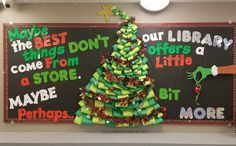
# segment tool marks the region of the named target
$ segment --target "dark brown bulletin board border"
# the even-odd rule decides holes
[[[20,27],[28,27],[34,25],[41,27],[45,26],[49,27],[80,28],[97,28],[95,27],[102,28],[119,28],[119,24],[115,23],[111,23],[107,24],[103,23],[16,23],[14,24],[4,23],[3,32],[3,40],[4,38],[3,49],[4,49],[3,54],[4,72],[3,70],[4,86],[4,107],[4,122],[11,122],[11,120],[15,120],[13,121],[16,122],[18,121],[14,119],[9,119],[8,114],[8,48],[7,29],[11,27],[17,26]],[[216,22],[210,22],[208,23],[140,23],[137,25],[141,28],[166,27],[230,27],[234,26],[234,64],[236,64],[236,23]],[[230,124],[235,125],[236,123],[236,75],[234,75],[234,79],[233,84],[234,82],[233,93],[233,120],[231,121],[223,120],[225,121],[217,120],[173,120],[169,119],[164,121],[164,124],[196,124],[213,125],[211,124],[220,125],[225,125]],[[53,122],[53,121],[45,119],[46,120],[39,120],[25,121],[28,123],[48,123]],[[65,120],[59,120],[59,122],[70,123],[73,121],[71,119],[67,119]]]

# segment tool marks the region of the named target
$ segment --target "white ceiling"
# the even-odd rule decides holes
[[[140,2],[140,0],[13,0],[14,3],[136,3]],[[236,0],[169,0],[172,2],[177,2],[175,3],[179,2],[183,3],[184,1],[185,3],[192,2],[236,2]]]

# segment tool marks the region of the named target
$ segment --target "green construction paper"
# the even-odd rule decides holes
[[[99,82],[98,84],[98,88],[106,90],[109,88],[103,83]]]
[[[127,76],[133,76],[133,72],[129,72],[131,73],[126,73]]]
[[[127,93],[126,95],[117,95],[118,100],[119,99],[128,98],[129,96]],[[122,90],[121,93],[122,94]]]
[[[81,100],[79,103],[79,104],[81,107],[86,105],[86,104],[85,100]]]
[[[153,116],[151,119],[146,122],[142,122],[143,126],[154,125],[155,123],[155,118]]]
[[[123,57],[127,59],[132,56],[129,54],[127,54]]]
[[[134,59],[134,56],[131,56],[127,58],[129,61]]]
[[[113,116],[115,117],[122,118],[123,116],[123,114],[122,113],[115,110],[113,110]]]
[[[105,94],[108,95],[116,95],[116,94],[109,90],[105,90]]]
[[[149,81],[145,81],[144,84],[146,86],[151,84],[151,82]]]
[[[97,80],[96,79],[92,77],[90,80],[91,85],[92,84],[96,84],[97,82]]]
[[[106,94],[105,90],[101,89],[97,89],[97,93]]]
[[[87,115],[82,114],[82,123],[85,124],[93,124],[92,119],[93,118],[88,119],[87,116]]]
[[[99,74],[100,75],[104,74],[103,73],[102,68],[100,66],[97,70],[97,71]]]
[[[119,68],[115,65],[112,64],[111,66],[112,70],[119,70]]]
[[[122,92],[120,90],[116,89],[113,91],[116,95],[120,95]]]
[[[133,24],[132,27],[133,30],[136,30],[138,28],[137,25]]]
[[[105,123],[105,125],[112,127],[115,127],[116,125],[114,122],[106,120]]]
[[[105,124],[105,120],[98,117],[93,116],[95,117],[92,118],[92,122],[98,124]]]
[[[152,107],[147,107],[146,110],[146,114],[149,115],[151,114],[154,108]]]
[[[163,123],[163,119],[161,118],[155,118],[155,123],[158,124]]]
[[[100,73],[96,72],[93,74],[93,77],[97,80],[98,80],[100,75],[98,74]]]
[[[154,98],[149,99],[147,101],[149,106],[153,106],[152,105],[156,104],[156,102]]]
[[[114,73],[119,75],[123,72],[119,70],[114,70]]]
[[[109,65],[111,64],[108,64],[106,69],[110,70],[111,72],[113,70],[111,66]]]
[[[75,122],[76,124],[81,125],[82,121],[82,117],[81,116],[77,117],[77,115],[74,120],[74,124]]]
[[[126,110],[124,111],[123,112],[123,116],[126,117],[132,117],[133,115],[133,110]]]
[[[81,111],[79,110],[74,114],[79,117],[80,116],[82,115]]]
[[[130,94],[130,91],[125,89],[126,90],[121,90],[122,94]]]
[[[90,91],[90,88],[92,84],[89,82],[86,87],[85,86],[86,91]]]
[[[147,98],[148,99],[155,97],[155,95],[152,89],[148,91]]]
[[[148,63],[148,61],[146,57],[143,57],[142,62],[144,64]]]
[[[160,107],[161,106],[157,103],[153,105],[154,110],[155,109],[159,109]]]
[[[149,73],[146,71],[144,71],[141,73],[143,77],[144,76],[145,76]]]
[[[84,106],[82,107],[81,108],[81,113],[82,113],[86,114],[91,115],[92,111],[90,107]]]
[[[118,49],[118,45],[116,44],[114,45],[112,46],[114,47],[112,47],[114,51],[117,51]]]
[[[112,116],[112,109],[110,108],[106,108],[104,111],[105,114],[109,116]]]
[[[131,73],[133,71],[130,69],[128,70],[124,70],[124,73]]]
[[[143,64],[142,66],[142,70],[144,70],[144,71],[148,69],[149,68],[147,64]]]
[[[134,34],[131,38],[132,41],[136,40],[137,38]]]
[[[129,42],[125,44],[125,47],[129,47],[129,48],[133,45]]]
[[[138,65],[136,64],[132,66],[133,69],[137,69],[138,67]]]
[[[158,113],[157,117],[160,118],[164,117],[163,116],[163,113]]]
[[[130,49],[131,48],[127,47],[125,48],[124,49],[124,50],[126,53],[130,51]]]
[[[95,93],[99,92],[98,91],[97,86],[96,86],[93,84],[92,83],[89,89],[91,91]]]
[[[95,101],[95,107],[102,108],[100,107],[104,107],[104,103],[102,101],[96,100]]]
[[[134,111],[134,116],[145,116],[146,114],[146,109],[145,108],[143,109],[139,110],[141,109]]]
[[[127,42],[127,40],[123,39],[120,40],[122,44],[126,44]]]

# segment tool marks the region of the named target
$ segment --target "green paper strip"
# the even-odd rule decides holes
[[[84,106],[82,107],[81,108],[81,113],[82,113],[86,114],[91,115],[92,111],[90,107]]]
[[[160,105],[157,103],[153,105],[153,108],[157,110],[158,109],[160,108]]]
[[[163,117],[163,113],[159,113],[157,117],[159,118]]]
[[[130,50],[130,48],[128,47],[126,48],[124,48],[125,53],[126,52],[129,52]]]
[[[141,123],[145,126],[151,125],[154,125],[156,122],[154,117],[152,117],[149,121],[145,122],[143,122]]]
[[[107,87],[106,87],[104,83],[99,82],[98,84],[98,88],[106,90],[109,88]]]
[[[120,95],[122,92],[120,90],[116,89],[113,91],[116,95]]]
[[[158,124],[163,123],[163,119],[161,118],[155,118],[155,123]]]
[[[77,115],[74,120],[74,124],[75,123],[79,125],[81,125],[82,121],[82,117],[80,116],[78,117]]]
[[[145,64],[142,66],[142,70],[147,70],[149,68],[147,64]]]
[[[150,115],[152,112],[154,108],[153,107],[149,107],[147,108],[146,109],[146,115]]]
[[[105,124],[105,120],[98,117],[93,116],[95,117],[92,118],[92,122],[98,124]]]
[[[117,66],[113,64],[112,65],[111,67],[114,69],[117,69]]]
[[[112,109],[110,108],[106,108],[104,111],[105,114],[109,116],[113,116],[112,113]]]
[[[96,71],[93,75],[93,77],[97,80],[99,80],[99,76],[100,76],[98,72]]]
[[[117,95],[114,93],[109,90],[105,90],[105,94],[108,95]]]
[[[80,110],[80,109],[74,114],[78,117],[80,117],[82,114]]]
[[[92,118],[89,114],[88,116],[83,114],[82,117],[82,122],[80,123],[85,124],[87,125],[88,123],[88,125],[93,124],[92,119]],[[89,115],[90,118],[88,118]]]
[[[148,59],[145,57],[144,56],[142,60],[143,64],[144,64],[148,63]]]
[[[116,125],[114,122],[110,121],[106,120],[108,121],[105,121],[105,125],[112,127],[115,127]]]
[[[101,101],[95,100],[95,107],[102,108],[100,107],[104,107],[104,103]]]
[[[97,87],[93,84],[92,83],[88,91],[93,91],[91,92],[97,93],[98,90]]]
[[[112,47],[114,51],[117,51],[118,49],[118,45],[116,44],[114,45],[112,46],[114,47]]]
[[[124,70],[124,73],[131,73],[133,71],[130,69],[128,70]]]
[[[151,106],[155,104],[156,104],[156,102],[154,98],[150,98],[152,99],[146,100],[148,101],[148,105]]]
[[[140,110],[139,108],[139,111],[134,111],[134,116],[142,116],[146,115],[146,109],[145,108]]]
[[[142,74],[142,76],[146,76],[148,73],[148,71],[144,71],[140,74]]]
[[[112,114],[113,114],[114,117],[122,118],[123,116],[120,111],[119,113],[117,110],[113,110]]]
[[[125,44],[125,47],[131,47],[132,44],[129,42]]]
[[[133,110],[125,110],[127,111],[123,111],[123,116],[126,117],[132,117],[133,115]]]
[[[119,99],[128,98],[130,96],[128,95],[118,95],[117,98]]]
[[[120,75],[121,73],[121,71],[119,70],[114,70],[114,73]]]
[[[122,94],[130,94],[130,91],[125,89],[126,90],[121,90]]]
[[[79,100],[79,104],[81,107],[86,106],[86,101],[85,100],[81,100],[80,102]]]
[[[136,35],[133,35],[131,38],[132,42],[133,41],[137,39]],[[135,33],[134,31],[133,33]]]
[[[138,28],[137,25],[133,24],[132,27],[133,30],[136,30]]]

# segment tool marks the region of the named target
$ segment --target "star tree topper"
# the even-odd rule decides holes
[[[101,5],[102,9],[101,11],[97,12],[97,15],[103,15],[106,23],[108,23],[110,20],[110,16],[113,16],[113,14],[111,10],[111,9],[113,6],[113,4],[103,4]]]

